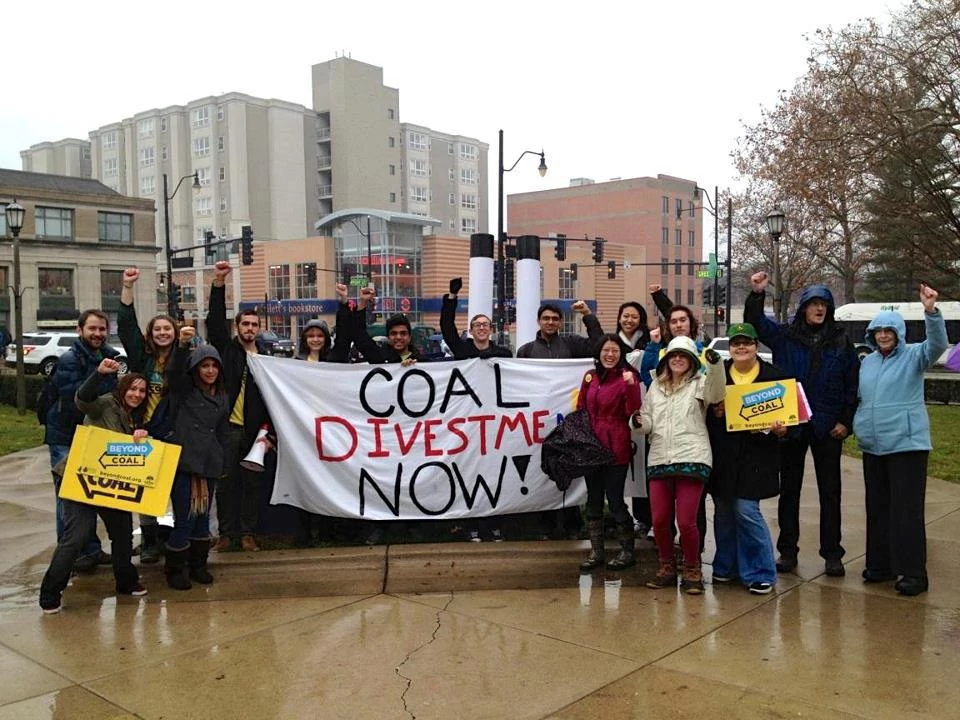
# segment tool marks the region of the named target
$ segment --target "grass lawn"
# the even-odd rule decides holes
[[[926,406],[930,417],[933,449],[930,456],[928,468],[928,476],[960,484],[960,406],[950,405],[929,404]],[[844,444],[844,453],[855,458],[861,456],[854,439]]]
[[[35,413],[30,409],[24,416],[18,415],[15,407],[0,404],[0,456],[26,449],[36,447],[43,444],[44,428],[38,424]]]

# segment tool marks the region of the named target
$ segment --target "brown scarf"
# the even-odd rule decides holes
[[[207,478],[200,475],[191,475],[191,482],[190,507],[189,515],[192,517],[207,514],[209,507],[209,496]]]

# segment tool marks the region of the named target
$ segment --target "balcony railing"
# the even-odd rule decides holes
[[[317,156],[317,162],[318,170],[323,170],[330,169],[332,164],[332,160],[331,156]]]
[[[331,135],[329,126],[326,128],[317,128],[317,137],[318,141],[322,141],[329,140]]]
[[[333,193],[332,185],[318,185],[318,197],[322,199],[332,197]]]

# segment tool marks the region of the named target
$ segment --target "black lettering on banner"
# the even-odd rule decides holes
[[[131,503],[140,503],[144,493],[144,486],[139,484],[91,475],[78,472],[77,476],[85,496],[91,500],[98,496]]]
[[[368,482],[390,511],[395,517],[399,517],[400,486],[403,470],[403,464],[398,462],[393,492],[393,500],[392,504],[373,477],[367,472],[365,468],[360,468],[359,489],[360,506],[359,513],[361,517],[365,514],[365,510],[366,500],[364,486]]]
[[[527,401],[520,401],[508,402],[503,399],[502,388],[502,383],[501,368],[499,364],[494,363],[495,383],[496,389],[497,407],[506,408],[529,407],[530,403]]]
[[[456,395],[462,396],[469,395],[474,401],[477,407],[484,407],[479,398],[462,373],[458,368],[453,368],[442,403],[439,409],[440,413],[446,412],[451,396]],[[454,387],[455,382],[460,382],[462,390],[455,390]]]
[[[388,381],[392,380],[392,375],[387,371],[381,367],[375,367],[365,376],[360,385],[359,394],[359,398],[362,406],[367,413],[375,417],[389,417],[394,413],[395,406],[391,405],[386,411],[378,411],[372,408],[369,404],[366,397],[366,390],[369,383],[376,374],[384,377]]]
[[[478,473],[474,484],[472,493],[468,491],[464,478],[457,464],[452,462],[453,470],[455,474],[466,504],[468,509],[472,509],[481,486],[489,500],[492,508],[496,510],[500,495],[507,462],[507,457],[501,459],[501,464],[495,492],[492,492],[484,477]]]
[[[439,516],[444,514],[452,505],[456,498],[456,487],[450,470],[444,463],[435,461],[430,461],[419,466],[414,472],[410,479],[409,490],[411,500],[417,508],[426,515],[431,516]],[[416,483],[421,471],[430,467],[438,467],[442,469],[446,476],[449,487],[449,498],[446,503],[442,508],[435,510],[431,510],[424,506],[419,500],[416,493]]]
[[[401,377],[400,381],[397,388],[398,396],[397,400],[402,411],[409,417],[415,418],[424,416],[429,412],[434,402],[436,395],[436,388],[432,377],[425,371],[413,368]],[[428,389],[428,398],[426,403],[422,410],[415,411],[409,408],[405,401],[404,392],[407,381],[412,377],[421,377],[426,381]]]

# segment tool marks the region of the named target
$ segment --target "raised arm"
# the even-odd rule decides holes
[[[720,356],[716,351],[709,349],[705,353],[707,364],[703,387],[703,395],[702,399],[705,405],[714,405],[724,400],[726,387],[726,378],[725,369]]]
[[[336,291],[338,298],[338,307],[335,320],[336,330],[336,336],[329,355],[329,361],[343,363],[347,362],[354,334],[353,329],[353,318],[347,300],[347,285],[337,284]]]
[[[577,334],[567,334],[562,336],[570,347],[572,356],[584,358],[592,356],[595,343],[603,335],[603,331],[597,318],[592,313],[585,301],[579,300],[573,304],[571,308],[575,313],[580,314],[588,333],[587,338]]]
[[[95,372],[83,381],[77,390],[75,398],[76,407],[83,413],[94,419],[101,417],[103,413],[103,405],[99,402],[100,392],[100,384],[103,377],[107,375],[116,374],[119,369],[119,364],[114,360],[106,358],[100,362]]]
[[[920,299],[924,306],[924,315],[926,338],[921,344],[923,358],[922,362],[925,369],[931,366],[941,356],[948,346],[948,340],[944,317],[935,304],[938,297],[937,291],[925,284],[921,284],[920,291]]]
[[[222,358],[230,339],[226,315],[225,285],[226,277],[232,272],[228,261],[220,261],[215,264],[214,271],[214,278],[211,288],[208,305],[208,312],[206,320],[207,340],[218,350]]]
[[[455,318],[458,299],[457,295],[462,285],[462,279],[454,278],[450,283],[450,293],[443,296],[442,307],[440,317],[440,323],[441,333],[445,342],[456,359],[465,359],[471,356],[469,344],[462,340],[456,326]]]
[[[143,372],[147,361],[144,337],[139,326],[134,304],[134,286],[140,275],[139,268],[125,268],[122,279],[123,287],[121,294],[117,317],[117,331],[123,346],[127,354],[127,360],[130,371],[135,372]]]
[[[188,370],[188,365],[191,349],[190,345],[195,333],[194,329],[188,325],[181,329],[179,341],[173,352],[170,367],[167,374],[168,389],[170,393],[181,397],[189,393],[194,384]]]
[[[760,340],[774,350],[778,350],[783,332],[780,324],[769,319],[764,312],[765,292],[768,282],[768,278],[766,272],[758,272],[751,276],[751,285],[752,291],[746,298],[744,310],[744,321],[753,325],[757,332]]]
[[[374,298],[374,290],[370,288],[362,288],[360,298],[360,302],[353,314],[353,324],[352,328],[354,341],[366,361],[371,364],[381,364],[386,362],[386,357],[382,349],[370,336],[366,326],[366,306]]]
[[[648,288],[657,309],[664,318],[668,318],[673,305],[673,303],[659,284],[650,284]]]

